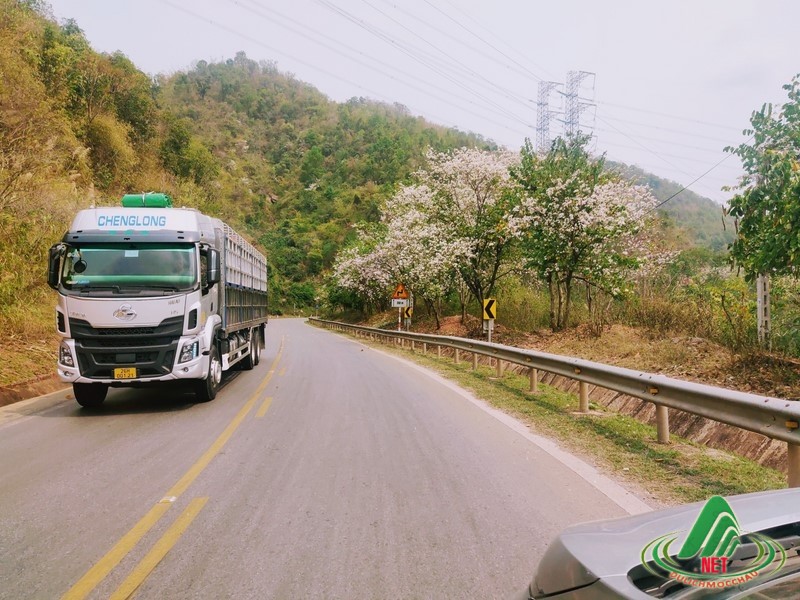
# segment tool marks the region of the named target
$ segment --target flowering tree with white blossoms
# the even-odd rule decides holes
[[[381,245],[382,251],[388,256],[393,274],[409,288],[416,297],[424,301],[435,317],[438,329],[440,325],[439,306],[444,297],[452,291],[458,279],[458,273],[455,267],[469,255],[470,247],[464,240],[451,237],[445,224],[431,219],[428,210],[431,204],[433,191],[425,185],[403,187],[395,196],[388,201],[383,211],[382,222],[386,229],[386,235]]]
[[[505,274],[500,270],[515,239],[509,228],[513,205],[518,199],[508,168],[518,162],[518,156],[508,152],[494,152],[464,148],[450,152],[427,152],[428,167],[416,173],[417,183],[400,189],[386,204],[382,212],[380,235],[361,233],[358,243],[341,255],[334,269],[334,277],[340,286],[374,302],[378,293],[387,295],[395,283],[402,282],[431,308],[438,321],[437,303],[462,282],[479,303],[491,294],[498,279]],[[462,298],[462,317],[465,303]]]
[[[367,304],[378,307],[386,303],[389,296],[389,291],[394,282],[394,278],[390,266],[389,257],[384,253],[381,242],[386,232],[381,228],[369,228],[363,227],[359,229],[356,243],[339,254],[333,268],[333,279],[340,288],[352,293]]]
[[[491,151],[463,148],[452,152],[438,153],[431,150],[427,153],[428,167],[417,173],[420,186],[425,186],[431,192],[419,209],[430,223],[435,223],[451,248],[452,267],[481,306],[485,297],[490,297],[498,280],[508,272],[502,270],[514,242],[514,236],[509,228],[514,205],[520,200],[508,170],[519,162],[518,155],[505,151]],[[462,319],[464,315],[464,305],[462,301]]]
[[[520,239],[525,265],[547,284],[550,295],[550,324],[554,332],[568,326],[574,282],[579,281],[586,285],[590,306],[593,291],[602,291],[613,297],[619,296],[624,290],[626,272],[637,267],[639,261],[635,251],[637,234],[656,201],[647,188],[620,180],[613,174],[604,170],[604,158],[593,159],[584,148],[588,139],[582,135],[566,140],[558,139],[547,155],[537,155],[528,141],[523,149],[520,167],[512,170],[514,180],[519,184],[522,198],[510,228]]]

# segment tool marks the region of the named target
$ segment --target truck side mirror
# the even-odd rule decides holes
[[[221,267],[220,262],[220,256],[218,251],[214,249],[209,249],[207,256],[207,273],[206,275],[208,287],[212,286],[220,281],[221,272],[220,271]]]
[[[55,244],[49,249],[48,274],[47,282],[50,287],[57,290],[60,277],[60,264],[63,253],[63,244]]]

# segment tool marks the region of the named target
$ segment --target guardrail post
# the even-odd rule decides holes
[[[437,345],[437,357],[440,358],[441,358],[442,354],[442,349],[441,345]]]
[[[425,342],[423,342],[423,354],[427,355],[428,344]]]
[[[666,406],[656,405],[656,414],[657,436],[658,443],[669,444],[670,442],[670,435],[668,414],[668,410]]]
[[[530,389],[529,387],[531,393],[538,393],[538,370],[535,368],[529,368],[530,385]]]
[[[455,364],[460,364],[460,353],[458,348],[456,348],[454,354],[454,360]]]
[[[472,352],[472,371],[476,371],[478,367],[478,354],[474,352],[473,354]]]
[[[589,411],[588,384],[582,381],[579,384],[579,412],[583,413],[587,413]]]
[[[787,482],[789,487],[800,487],[800,446],[788,442],[787,454],[788,464],[788,473]]]
[[[497,378],[501,378],[503,374],[503,361],[499,358],[497,358],[496,371],[496,376]]]
[[[415,350],[415,340],[412,339],[410,342],[411,342],[411,351],[414,352]]]

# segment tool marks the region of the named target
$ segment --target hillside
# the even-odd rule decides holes
[[[723,215],[722,207],[713,201],[690,190],[682,190],[683,186],[673,181],[661,178],[636,167],[609,161],[609,166],[620,172],[627,178],[649,187],[658,201],[664,201],[672,197],[658,212],[687,233],[690,241],[695,245],[715,251],[722,251],[727,249],[728,244],[732,243],[735,237],[733,219]]]
[[[313,305],[315,292],[310,283],[331,266],[336,252],[349,235],[353,222],[377,219],[379,204],[419,167],[426,148],[446,149],[463,146],[493,147],[480,137],[437,126],[412,115],[402,105],[391,106],[356,97],[343,104],[333,102],[311,86],[278,71],[273,63],[251,61],[242,53],[223,63],[199,62],[194,68],[161,81],[159,99],[172,127],[184,130],[208,147],[219,169],[217,180],[224,179],[222,190],[229,203],[218,208],[230,217],[245,222],[269,254],[274,275],[273,288],[285,307]]]

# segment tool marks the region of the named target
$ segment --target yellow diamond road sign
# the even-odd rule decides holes
[[[497,304],[495,299],[485,299],[483,303],[483,320],[493,320],[496,318]]]

